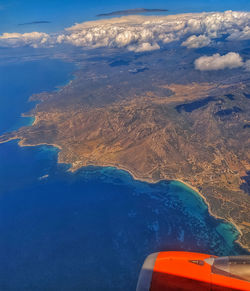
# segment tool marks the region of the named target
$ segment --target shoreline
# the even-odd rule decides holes
[[[234,227],[235,229],[238,233],[237,238],[233,241],[236,243],[245,250],[249,252],[250,252],[250,247],[248,247],[244,245],[240,242],[240,238],[243,234],[241,230],[235,223],[230,220],[228,220],[217,215],[212,212],[211,207],[205,196],[196,188],[195,187],[180,179],[164,179],[154,180],[150,178],[141,177],[136,175],[133,171],[123,166],[108,164],[104,164],[100,165],[91,163],[93,164],[88,164],[84,166],[78,167],[80,168],[74,169],[71,168],[67,171],[71,171],[73,173],[80,169],[84,167],[90,166],[103,167],[112,167],[118,170],[122,170],[125,171],[131,175],[134,180],[136,180],[152,184],[155,184],[162,181],[176,181],[184,185],[195,192],[195,194],[199,196],[207,207],[208,212],[210,216],[225,223],[227,223]]]
[[[67,171],[74,173],[82,168],[90,166],[105,168],[106,167],[111,167],[120,170],[124,171],[130,174],[133,179],[139,181],[154,184],[164,181],[175,181],[181,183],[194,192],[194,194],[199,196],[207,207],[208,212],[211,217],[229,224],[235,228],[238,233],[237,238],[233,241],[241,247],[248,252],[250,252],[250,248],[244,245],[240,241],[240,237],[243,235],[241,230],[235,223],[230,220],[228,220],[217,215],[212,212],[211,207],[205,196],[195,187],[180,179],[166,179],[168,178],[155,180],[151,178],[141,177],[135,173],[131,170],[121,165],[113,164],[99,164],[91,163],[83,165],[73,168],[71,163],[66,163],[57,159],[57,163],[61,164],[70,165],[70,167]],[[21,147],[49,146],[56,147],[60,152],[62,149],[62,147],[56,144],[41,143],[37,144],[26,144],[22,138],[16,136],[9,139],[0,143],[4,143],[13,140],[20,140],[16,143]],[[58,155],[60,153],[57,153],[57,157]]]

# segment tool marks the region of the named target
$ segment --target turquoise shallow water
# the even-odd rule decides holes
[[[180,250],[206,252],[216,255],[243,254],[244,250],[234,243],[237,234],[232,227],[210,216],[202,199],[192,190],[180,183],[164,181],[154,184],[134,180],[127,172],[108,167],[104,168],[92,167],[83,168],[74,174],[67,172],[68,165],[57,165],[57,148],[44,146],[32,147],[18,147],[16,140],[0,145],[0,272],[0,290],[134,290],[141,265],[148,254],[159,250]],[[18,116],[27,109],[27,94],[18,89],[19,94],[11,93],[5,83],[6,91],[13,104],[17,104],[11,118],[2,123],[5,119],[1,116],[1,130],[5,131],[18,124]],[[73,68],[59,62],[56,67],[54,61],[47,61],[47,69],[53,66],[53,75],[58,77],[57,84],[48,79],[49,88],[42,88],[51,90],[57,85],[63,84],[68,79]],[[47,85],[45,71],[38,69],[41,64],[37,63],[36,78],[43,81],[40,88],[39,80],[31,93],[41,92],[42,84]],[[20,69],[17,65],[15,74],[11,73],[13,84],[18,83],[18,73]],[[4,98],[0,100],[2,108],[10,106],[8,99]],[[27,63],[22,65],[22,71],[25,72],[26,64],[29,69],[31,64]],[[26,82],[23,87],[26,91],[30,83]],[[65,72],[61,73],[65,65]]]

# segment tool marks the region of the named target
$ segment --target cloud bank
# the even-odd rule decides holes
[[[0,46],[8,46],[13,47],[26,46],[30,46],[36,48],[43,46],[48,46],[50,37],[48,34],[39,32],[32,32],[30,33],[22,33],[24,34],[18,33],[3,33],[0,37]]]
[[[167,43],[177,41],[182,41],[182,46],[189,48],[197,48],[207,46],[212,43],[212,41],[225,35],[229,35],[228,40],[235,40],[235,34],[243,32],[246,38],[246,31],[249,24],[250,27],[250,13],[244,12],[238,12],[228,11],[223,13],[205,13],[159,16],[130,16],[110,19],[106,20],[94,21],[77,24],[67,29],[68,34],[61,36],[64,42],[69,43],[73,45],[85,47],[123,47],[131,49],[135,51],[142,51],[144,46],[145,50],[151,47],[157,49]]]
[[[250,39],[250,12],[239,12],[227,11],[222,13],[197,13],[176,15],[160,16],[128,16],[88,22],[78,23],[73,26],[68,28],[62,33],[50,35],[43,33],[36,32],[20,34],[18,33],[5,33],[0,36],[0,46],[21,46],[28,45],[34,47],[68,44],[85,48],[96,48],[101,47],[124,48],[132,51],[139,52],[160,49],[164,44],[174,42],[190,49],[198,48],[208,46],[212,43],[216,43],[217,39],[225,35],[228,41],[243,40]]]
[[[244,65],[243,61],[241,57],[238,53],[231,52],[225,55],[215,54],[211,56],[204,56],[199,58],[195,60],[195,68],[198,70],[202,71],[221,70],[228,68],[229,69],[243,67]],[[249,64],[247,61],[247,65],[249,68]]]

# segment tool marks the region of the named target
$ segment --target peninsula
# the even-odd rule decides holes
[[[103,58],[96,56],[81,62],[81,68],[75,73],[75,77],[69,84],[54,92],[46,92],[31,96],[31,100],[39,101],[35,108],[25,116],[35,116],[35,121],[31,126],[23,127],[16,131],[4,134],[0,138],[0,142],[6,142],[13,139],[19,139],[20,146],[33,146],[41,144],[54,145],[60,149],[58,161],[72,165],[70,171],[75,171],[87,165],[112,166],[129,171],[135,178],[155,182],[163,179],[172,180],[179,180],[196,189],[203,197],[209,208],[211,214],[235,225],[240,233],[238,241],[243,247],[250,249],[250,220],[249,207],[250,203],[249,186],[250,155],[249,128],[250,104],[250,85],[247,81],[238,81],[243,79],[242,75],[228,76],[232,73],[217,74],[215,80],[208,76],[206,82],[200,74],[193,71],[187,74],[173,69],[170,75],[166,70],[164,61],[155,61],[160,57],[152,54],[121,62],[113,57]],[[147,68],[150,63],[152,69],[140,71],[137,75],[130,73],[143,64]]]

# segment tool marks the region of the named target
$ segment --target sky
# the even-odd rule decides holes
[[[34,31],[53,32],[57,32],[62,30],[66,27],[72,26],[75,22],[81,22],[96,19],[95,14],[105,13],[118,10],[137,8],[156,8],[169,9],[169,14],[185,13],[190,12],[217,11],[233,10],[242,11],[250,11],[250,0],[150,0],[146,1],[140,0],[58,0],[0,0],[0,33],[9,32],[21,32],[19,33]],[[36,21],[48,21],[51,23],[28,25],[17,25],[23,23],[33,22]]]

